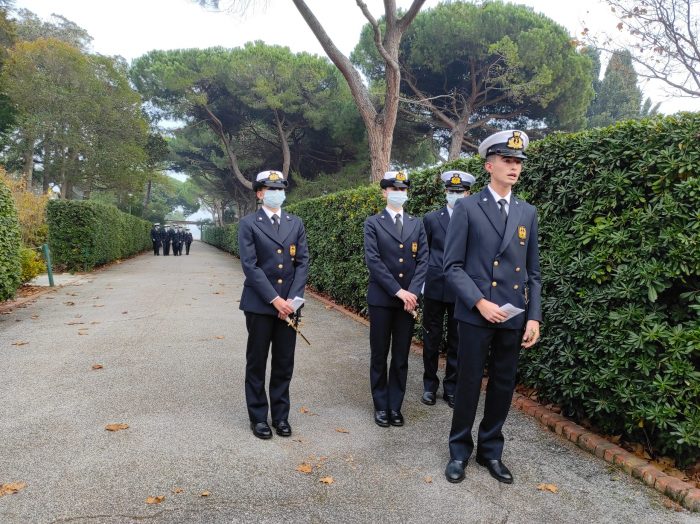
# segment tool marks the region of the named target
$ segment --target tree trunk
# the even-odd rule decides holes
[[[236,180],[245,188],[252,190],[253,186],[252,182],[246,179],[240,170],[236,156],[233,150],[229,139],[222,123],[205,104],[203,107],[209,116],[209,120],[207,122],[211,129],[219,136],[228,160],[229,166],[233,172]]]
[[[290,132],[288,133],[284,131],[283,123],[280,119],[277,111],[274,111],[275,123],[279,134],[283,157],[283,161],[282,172],[286,180],[290,180],[288,176],[291,159],[290,149],[288,139]]]
[[[23,177],[26,189],[29,190],[31,189],[33,175],[34,165],[34,153],[35,139],[32,137],[28,137],[26,140],[26,146],[24,154]]]
[[[468,122],[468,119],[461,117],[451,131],[451,140],[448,155],[448,162],[459,158],[462,151],[462,144]]]
[[[145,216],[145,214],[150,203],[151,197],[152,185],[152,181],[149,177],[149,179],[147,183],[146,190],[143,203],[143,213]]]

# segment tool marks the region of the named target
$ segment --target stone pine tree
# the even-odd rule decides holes
[[[595,99],[591,105],[589,113],[589,126],[596,127],[610,125],[621,120],[640,118],[642,103],[642,92],[638,85],[638,77],[633,65],[631,55],[628,50],[618,50],[613,53],[607,66],[604,77],[600,83]]]

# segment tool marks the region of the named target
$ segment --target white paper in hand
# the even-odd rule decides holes
[[[505,313],[506,313],[507,317],[504,321],[506,321],[524,312],[524,310],[516,307],[509,303],[507,303],[500,307],[500,310]]]
[[[296,296],[292,301],[291,305],[296,313],[296,311],[297,311],[300,306],[304,304],[305,300],[303,298]]]

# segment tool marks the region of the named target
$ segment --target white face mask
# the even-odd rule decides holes
[[[454,207],[455,204],[457,200],[465,197],[466,196],[466,192],[447,192],[446,194],[446,198],[447,202],[450,207]]]
[[[267,189],[263,196],[263,204],[267,207],[271,209],[276,209],[280,208],[283,202],[285,201],[286,195],[284,190],[271,190]]]
[[[400,208],[402,207],[404,203],[408,200],[408,196],[406,191],[387,191],[387,203],[393,207]]]

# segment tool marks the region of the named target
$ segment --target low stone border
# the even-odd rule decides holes
[[[536,419],[550,430],[609,463],[614,465],[675,501],[691,511],[700,512],[700,490],[689,483],[668,475],[653,465],[592,432],[515,391],[512,405]],[[307,289],[306,293],[326,306],[337,310],[365,326],[369,326],[368,320],[327,298]],[[422,353],[422,346],[414,342],[411,349],[418,353]]]
[[[689,483],[668,475],[653,465],[605,439],[589,431],[583,427],[552,411],[538,403],[516,392],[513,399],[513,405],[527,414],[531,415],[552,431],[609,463],[618,466],[624,471],[677,502],[691,511],[700,512],[700,490]]]

